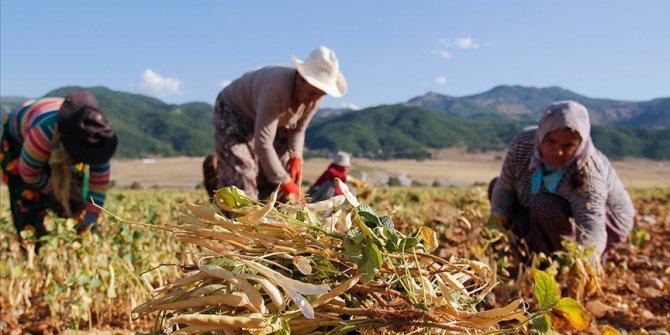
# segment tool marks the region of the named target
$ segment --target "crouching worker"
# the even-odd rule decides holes
[[[336,195],[342,195],[343,193],[335,179],[339,179],[346,184],[347,180],[347,173],[348,169],[351,165],[349,153],[344,152],[337,152],[331,163],[326,170],[315,182],[310,188],[307,193],[307,196],[314,202],[316,202],[328,199]]]
[[[3,123],[3,134],[0,152],[0,166],[3,172],[3,179],[9,189],[12,220],[18,233],[30,229],[38,239],[46,233],[44,222],[46,211],[50,210],[60,217],[77,219],[79,223],[77,228],[81,232],[88,229],[95,229],[100,215],[100,209],[94,206],[92,201],[101,206],[104,204],[106,188],[110,179],[110,159],[117,148],[117,138],[104,114],[99,110],[94,95],[87,91],[76,91],[64,98],[50,97],[26,101],[15,111],[6,117]]]
[[[294,67],[268,66],[245,74],[224,88],[217,97],[214,110],[216,157],[208,157],[204,164],[205,185],[209,191],[227,186],[236,186],[252,198],[266,199],[280,186],[282,200],[297,202],[300,197],[300,182],[302,178],[302,156],[306,130],[324,95],[339,97],[345,93],[347,86],[334,51],[325,47],[319,47],[304,60],[293,58]],[[216,174],[207,171],[216,168]]]
[[[534,251],[548,254],[562,248],[561,240],[572,240],[585,247],[596,249],[592,263],[599,257],[602,262],[606,260],[608,252],[625,241],[632,227],[635,213],[631,199],[606,156],[595,148],[591,140],[589,115],[585,106],[573,101],[559,101],[550,105],[543,114],[538,128],[523,131],[516,136],[509,148],[500,176],[493,180],[489,188],[492,214],[491,219],[525,240]]]

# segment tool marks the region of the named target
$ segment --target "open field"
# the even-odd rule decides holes
[[[183,241],[171,230],[184,201],[206,204],[205,193],[201,191],[167,190],[111,190],[107,209],[122,217],[139,223],[119,222],[106,215],[101,234],[77,236],[71,220],[47,218],[47,226],[51,233],[39,255],[22,253],[9,217],[6,188],[2,188],[0,195],[0,291],[10,293],[0,295],[0,333],[17,334],[77,333],[77,328],[85,334],[112,333],[116,334],[147,333],[154,324],[154,315],[131,322],[131,309],[147,300],[151,290],[163,286],[191,273],[188,267],[173,266],[179,264],[193,264],[197,256],[207,254]],[[586,283],[571,276],[571,265],[580,258],[573,256],[559,255],[549,268],[555,274],[563,293],[581,301],[594,318],[586,334],[599,334],[606,324],[629,334],[667,334],[670,324],[670,250],[666,247],[670,241],[670,189],[647,188],[631,190],[631,195],[638,213],[635,230],[631,233],[628,243],[616,251],[604,268],[605,274],[600,281],[601,290],[585,295]],[[538,311],[538,302],[532,296],[531,272],[535,265],[519,266],[517,256],[520,249],[496,231],[487,228],[486,221],[488,207],[483,186],[461,188],[409,187],[373,187],[362,193],[360,200],[371,206],[381,215],[390,215],[398,232],[411,233],[423,226],[431,227],[438,234],[439,244],[436,254],[448,260],[452,256],[478,260],[497,268],[499,285],[478,307],[485,310],[502,306],[519,297],[527,301],[529,312]]]
[[[353,162],[352,175],[359,177],[363,171],[367,176],[367,180],[373,184],[385,184],[389,177],[405,175],[410,179],[429,185],[436,181],[444,185],[467,186],[477,183],[487,183],[498,174],[502,163],[501,154],[459,154],[453,152],[436,160],[417,161],[413,160],[396,160],[382,161],[354,158]],[[126,187],[135,182],[143,187],[182,188],[192,189],[202,181],[202,157],[178,157],[159,159],[144,164],[141,160],[113,160],[112,178],[118,187]],[[670,187],[670,162],[666,161],[659,162],[641,159],[629,159],[613,162],[615,169],[627,187]],[[325,159],[310,159],[305,162],[304,173],[305,181],[313,182],[325,169],[330,162]]]

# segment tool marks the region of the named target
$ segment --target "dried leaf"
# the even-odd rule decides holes
[[[439,244],[437,235],[434,230],[430,228],[425,226],[421,226],[417,235],[420,241],[423,241],[423,244],[428,252],[432,252],[437,249]]]
[[[310,264],[310,260],[308,258],[300,256],[295,256],[292,261],[294,265],[302,274],[306,275],[310,275],[312,272],[312,268]]]
[[[560,299],[551,312],[552,324],[556,325],[556,329],[559,328],[558,324],[564,324],[573,329],[579,331],[585,330],[589,328],[593,320],[593,318],[580,303],[569,297],[565,297]]]

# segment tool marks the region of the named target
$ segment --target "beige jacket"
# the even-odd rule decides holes
[[[283,127],[289,131],[288,146],[295,156],[302,157],[304,146],[305,132],[310,121],[317,110],[321,100],[309,105],[302,104],[295,111],[290,108],[295,78],[297,71],[292,67],[268,66],[245,74],[241,77],[234,81],[223,90],[220,96],[224,104],[237,112],[254,120],[254,147],[260,164],[270,181],[281,183],[288,181],[290,177],[281,162],[274,148],[273,144],[278,127]]]

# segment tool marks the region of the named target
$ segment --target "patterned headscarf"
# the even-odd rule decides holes
[[[595,149],[592,142],[590,132],[590,124],[588,110],[582,104],[569,100],[553,102],[547,108],[543,114],[536,134],[536,142],[534,155],[531,164],[530,168],[533,169],[541,165],[547,165],[542,156],[541,147],[542,142],[545,136],[551,132],[557,130],[567,128],[577,132],[581,138],[581,142],[572,160],[562,166],[550,168],[564,168],[570,166],[574,161],[578,169],[582,168]]]

